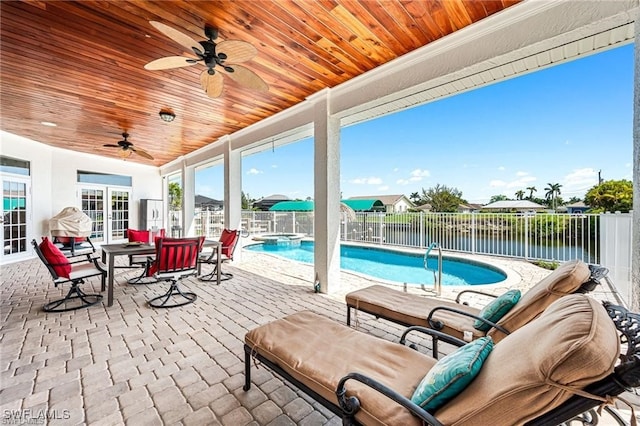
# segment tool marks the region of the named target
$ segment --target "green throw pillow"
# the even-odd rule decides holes
[[[478,316],[494,323],[496,323],[520,300],[521,294],[520,290],[510,290],[500,296],[492,301],[481,310]],[[481,331],[488,331],[491,327],[490,325],[477,319],[474,323],[474,328]]]
[[[465,389],[480,371],[483,363],[493,348],[493,342],[491,337],[482,337],[461,347],[454,352],[442,358],[433,366],[422,380],[410,400],[427,411],[434,412]]]

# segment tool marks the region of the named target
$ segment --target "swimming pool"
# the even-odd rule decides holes
[[[401,252],[389,249],[346,245],[341,245],[340,255],[340,268],[389,281],[411,284],[434,285],[434,275],[432,271],[425,270],[423,264],[423,255]],[[503,281],[507,278],[506,274],[497,267],[483,263],[466,259],[443,256],[443,264],[442,285],[453,286],[478,285],[494,284]],[[245,246],[245,249],[256,252],[268,253],[304,263],[314,263],[314,245],[312,241],[302,241],[293,243],[277,244],[253,244]],[[429,260],[429,268],[437,269],[437,258],[433,255]]]

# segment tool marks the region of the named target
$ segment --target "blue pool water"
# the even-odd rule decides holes
[[[415,255],[384,249],[341,245],[341,268],[386,280],[403,283],[434,285],[434,273],[424,269],[422,255]],[[443,257],[443,264],[442,285],[452,285],[457,286],[491,284],[506,280],[506,275],[496,267],[465,259],[458,259]],[[278,244],[254,244],[243,247],[248,250],[273,254],[289,259],[306,263],[314,263],[314,245],[310,240],[301,242],[285,242]],[[437,257],[431,256],[429,260],[429,266],[432,270],[437,268]]]

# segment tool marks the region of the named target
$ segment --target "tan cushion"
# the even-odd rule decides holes
[[[337,404],[335,393],[339,380],[350,372],[359,372],[375,379],[409,398],[428,370],[435,364],[435,360],[407,347],[357,331],[311,312],[300,312],[256,328],[245,335],[245,342],[256,351],[278,365],[297,379],[328,400]],[[419,425],[420,421],[406,410],[380,394],[355,381],[348,381],[349,395],[354,394],[361,400],[362,408],[356,417],[362,424],[373,425],[393,424],[398,425]]]
[[[523,294],[519,301],[497,324],[512,332],[533,320],[538,316],[552,303],[562,297],[575,292],[584,283],[590,278],[590,271],[588,265],[579,260],[573,260],[562,264],[555,270]],[[486,333],[497,343],[505,337],[504,333],[492,328]]]
[[[403,292],[379,285],[375,285],[349,293],[345,296],[346,304],[384,318],[406,325],[417,325],[431,328],[426,320],[431,310],[439,306],[450,307],[476,315],[481,311],[475,308],[442,299],[421,296]],[[483,336],[485,333],[475,329],[473,325],[475,319],[445,311],[437,311],[433,318],[442,322],[446,325],[441,331],[445,333],[462,339],[465,331],[471,332],[474,339]]]
[[[438,419],[446,425],[485,425],[498,423],[511,425],[522,424],[559,405],[572,396],[571,392],[559,388],[551,383],[560,383],[573,388],[581,388],[605,377],[612,372],[619,355],[619,345],[618,334],[604,307],[598,302],[585,295],[577,294],[563,297],[555,302],[538,318],[502,340],[493,350],[484,364],[480,373],[466,389],[436,413]]]

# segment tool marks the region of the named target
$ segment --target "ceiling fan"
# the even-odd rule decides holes
[[[257,49],[248,42],[237,40],[226,40],[218,43],[214,41],[218,36],[218,30],[208,25],[203,29],[207,39],[199,42],[171,27],[156,21],[150,21],[150,24],[165,35],[179,44],[197,57],[177,56],[163,57],[147,63],[144,68],[150,70],[160,70],[190,66],[202,62],[207,68],[200,76],[201,85],[209,97],[214,98],[221,96],[223,85],[223,73],[244,87],[260,91],[267,91],[269,88],[265,81],[254,72],[243,66],[236,64],[252,60],[257,54]]]
[[[127,158],[132,154],[130,153],[135,153],[145,158],[151,160],[155,158],[145,151],[139,148],[135,148],[133,144],[126,139],[130,136],[127,132],[123,132],[122,135],[124,139],[116,143],[118,144],[104,144],[103,146],[105,147],[120,148],[118,155],[123,158]]]

